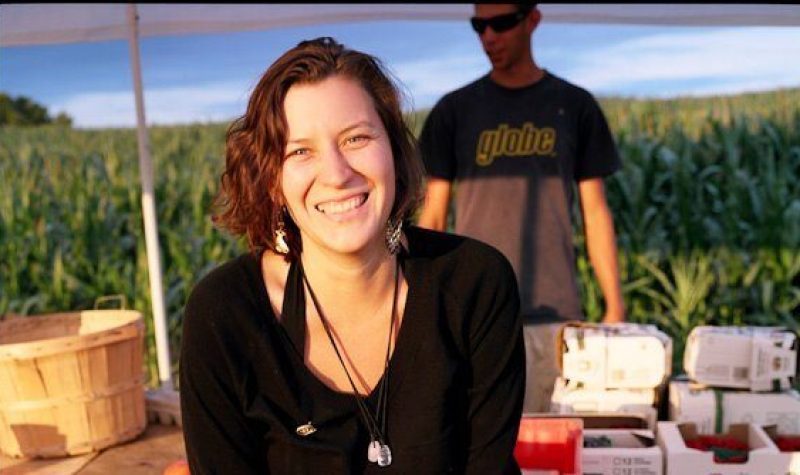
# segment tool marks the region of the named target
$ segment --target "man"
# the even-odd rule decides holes
[[[455,191],[455,232],[490,243],[509,257],[517,276],[523,313],[527,366],[524,412],[547,412],[558,368],[555,351],[556,332],[566,320],[584,320],[578,291],[570,211],[573,203],[573,182],[576,182],[586,238],[587,251],[605,300],[604,323],[624,321],[624,307],[620,286],[613,219],[606,201],[603,178],[620,168],[619,156],[602,111],[590,93],[540,68],[533,59],[531,37],[542,17],[535,4],[477,4],[471,22],[492,65],[491,73],[443,97],[430,112],[420,138],[421,151],[429,176],[426,200],[419,218],[419,226],[445,230],[453,180],[459,182]]]

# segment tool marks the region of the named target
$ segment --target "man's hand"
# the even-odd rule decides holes
[[[601,321],[602,323],[611,324],[617,323],[621,323],[625,321],[625,317],[624,313],[620,312],[611,312],[607,309]]]

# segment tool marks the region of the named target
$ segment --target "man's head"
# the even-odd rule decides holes
[[[520,4],[475,4],[475,14],[471,19],[472,26],[480,38],[483,48],[492,64],[494,70],[507,70],[521,63],[531,60],[531,36],[541,19],[541,14],[534,3],[524,3]]]

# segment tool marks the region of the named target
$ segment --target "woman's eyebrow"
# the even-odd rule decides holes
[[[355,123],[346,127],[340,131],[339,135],[342,135],[355,129],[362,127],[366,127],[371,129],[375,129],[373,125],[370,121],[366,120],[362,120]]]

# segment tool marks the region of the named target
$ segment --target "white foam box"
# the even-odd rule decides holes
[[[776,443],[776,447],[780,453],[779,457],[781,461],[781,465],[784,470],[780,475],[800,475],[800,452],[795,451],[793,452],[781,452]],[[779,431],[776,425],[772,425],[763,427],[764,430],[773,442],[773,444],[776,436],[783,435],[791,435],[800,437],[800,433],[784,433]]]
[[[657,411],[654,406],[656,399],[656,390],[647,388],[619,389],[598,389],[582,387],[578,384],[560,377],[556,379],[551,400],[550,411],[559,414],[577,414],[614,413],[629,414],[642,416],[647,422],[647,427],[654,430],[657,417]]]
[[[800,433],[800,395],[795,389],[776,393],[758,393],[749,391],[716,389],[698,385],[685,381],[671,381],[669,385],[669,420],[676,422],[694,422],[700,434],[712,434],[719,424],[724,431],[733,423],[753,423],[763,426],[775,424],[781,433]],[[721,421],[717,421],[717,417],[721,417]]]
[[[748,389],[755,391],[768,391],[776,389],[787,389],[791,387],[797,371],[797,350],[798,342],[796,333],[781,327],[724,327],[701,326],[693,328],[688,337],[684,357],[684,368],[693,381],[711,386]]]
[[[582,467],[583,475],[617,475],[621,474],[650,475],[663,475],[663,456],[661,448],[655,443],[655,437],[652,430],[608,429],[584,429],[584,447],[582,453]],[[612,447],[591,447],[586,445],[587,438],[606,436],[611,440]]]
[[[669,376],[671,372],[672,339],[653,325],[644,325],[627,323],[613,324],[567,324],[561,331],[559,345],[562,376],[571,381],[582,383],[585,387],[598,388],[655,388],[664,382]]]
[[[663,421],[657,424],[657,441],[664,454],[665,466],[665,475],[784,475],[780,453],[761,427],[753,424],[733,424],[725,435],[731,435],[747,443],[750,449],[746,463],[715,463],[713,453],[687,447],[685,441],[696,437],[697,433],[695,425],[691,423],[681,424]]]

